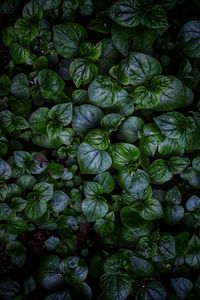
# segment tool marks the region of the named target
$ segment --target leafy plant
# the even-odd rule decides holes
[[[39,299],[49,300],[198,300],[200,296],[200,119],[199,83],[200,79],[200,27],[199,2],[182,0],[34,0],[27,1],[1,0],[0,7],[1,40],[0,45],[0,275],[0,299],[5,300]]]

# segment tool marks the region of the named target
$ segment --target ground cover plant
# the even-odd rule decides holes
[[[30,1],[0,0],[1,39],[0,44],[0,299],[5,300],[93,300],[200,300],[200,87],[200,2],[179,0],[34,0]]]

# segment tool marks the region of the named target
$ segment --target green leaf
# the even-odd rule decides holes
[[[25,74],[21,73],[20,73],[13,77],[11,85],[11,93],[18,98],[22,98],[27,99],[30,97],[29,82],[28,78]]]
[[[106,220],[102,219],[98,219],[98,221],[97,219],[94,225],[94,230],[102,237],[103,237],[110,234],[114,231],[115,226],[113,222]]]
[[[197,196],[196,195],[192,195],[187,201],[186,203],[186,207],[188,211],[193,212],[200,208],[200,198]]]
[[[43,15],[43,11],[41,7],[38,3],[33,0],[30,0],[24,7],[22,13],[23,18],[28,21],[38,22],[42,19]]]
[[[69,205],[70,201],[70,199],[67,194],[66,195],[63,191],[57,190],[55,191],[54,191],[52,199],[50,203],[51,206],[54,213],[55,212],[57,214],[61,212]]]
[[[193,168],[198,172],[200,172],[200,155],[197,156],[193,159],[192,164]]]
[[[98,182],[103,188],[103,193],[105,193],[110,194],[113,190],[115,185],[115,181],[112,175],[107,171],[107,172],[102,173],[95,176],[94,181]]]
[[[152,276],[154,272],[154,268],[153,265],[146,260],[138,257],[136,256],[131,256],[131,273],[133,273],[137,278],[146,279],[147,279]]]
[[[63,259],[60,265],[60,271],[66,275],[65,279],[68,284],[79,284],[83,282],[86,278],[88,273],[88,269],[86,264],[84,260],[76,256],[68,256],[68,258]]]
[[[10,26],[3,28],[2,34],[2,38],[3,42],[5,45],[5,46],[10,47],[12,44],[13,43],[17,41],[17,37],[14,30],[14,27]]]
[[[173,174],[178,174],[182,172],[190,163],[190,159],[186,157],[182,157],[175,156],[171,157],[168,163],[168,167],[170,172]]]
[[[16,197],[12,198],[11,202],[11,206],[14,211],[19,212],[23,211],[27,203],[27,201],[20,197]]]
[[[121,123],[124,119],[124,118],[121,114],[117,113],[111,113],[106,115],[102,118],[100,123],[101,127],[109,133],[111,133],[117,130]]]
[[[127,118],[122,122],[122,123],[119,128],[119,131],[118,138],[123,141],[128,143],[132,143],[136,141],[137,141],[140,136],[142,129],[144,125],[144,121],[140,118],[138,117],[132,116]]]
[[[110,156],[107,152],[103,150],[99,150],[95,149],[86,143],[81,143],[78,149],[77,156],[78,161],[80,168],[82,174],[98,174],[104,172],[109,169],[112,163],[112,160]]]
[[[152,158],[155,154],[158,146],[158,142],[156,137],[152,135],[150,136],[146,136],[148,137],[141,138],[140,143],[140,148],[143,153],[149,156],[152,156]]]
[[[46,107],[41,107],[32,113],[29,119],[29,127],[37,133],[44,134],[42,133],[46,133],[46,127],[49,119],[48,117],[49,109]]]
[[[9,164],[4,160],[0,158],[0,180],[7,180],[11,177],[12,173],[12,170]]]
[[[172,174],[167,163],[167,162],[162,159],[157,159],[150,165],[149,170],[149,175],[152,180],[158,183],[163,183],[170,180],[172,178]]]
[[[186,300],[191,294],[193,288],[193,284],[192,283],[188,278],[182,277],[178,277],[170,279],[170,285],[173,291],[178,298],[178,299],[182,300]]]
[[[129,266],[131,262],[131,256],[132,252],[128,250],[121,250],[120,252],[116,252],[108,257],[104,263],[103,268],[106,273],[115,275],[117,273],[122,273],[122,270],[126,268],[128,264]]]
[[[28,59],[30,55],[30,53],[28,49],[24,48],[20,45],[17,43],[12,43],[12,45],[10,49],[10,52],[11,56],[14,60],[16,64],[18,64],[25,63]]]
[[[99,74],[107,74],[112,66],[112,65],[117,63],[119,61],[120,57],[120,55],[111,39],[109,38],[107,38],[102,40],[102,49],[100,59],[98,63]],[[104,12],[103,13],[104,15]]]
[[[36,184],[36,180],[35,177],[34,177],[31,175],[24,175],[20,176],[17,180],[16,183],[26,191],[27,190],[31,190],[34,186]]]
[[[117,65],[112,67],[110,71],[111,76],[122,84],[124,85],[128,85],[130,84],[134,86],[140,85],[152,79],[157,75],[161,75],[162,68],[159,62],[154,58],[148,55],[141,53],[137,52],[133,52],[129,54],[129,57],[123,60]]]
[[[132,165],[132,163],[138,160],[140,156],[140,150],[135,146],[131,144],[125,143],[116,143],[118,144],[114,144],[111,152],[112,160],[112,166],[116,169],[120,170],[124,167],[126,167],[130,165]]]
[[[174,138],[174,139],[166,137],[163,142],[161,142],[158,146],[158,152],[163,156],[180,155],[180,156],[183,155],[184,151],[184,147],[182,143],[179,139]]]
[[[7,225],[7,229],[9,233],[14,234],[20,234],[24,232],[28,229],[28,227],[24,220],[25,219],[23,219],[19,217],[10,217],[8,220]]]
[[[29,165],[31,168],[32,164],[32,156],[29,152],[25,151],[15,151],[14,154],[14,161],[17,167],[27,169],[29,169]]]
[[[91,103],[98,106],[102,108],[107,108],[115,106],[115,105],[120,103],[124,99],[126,99],[128,95],[126,91],[115,81],[108,76],[99,75],[89,86],[88,91],[88,93],[89,99]]]
[[[122,187],[123,188],[128,192],[131,194],[132,193],[138,193],[144,190],[145,190],[149,183],[149,178],[148,174],[144,171],[139,169],[138,170],[134,172],[130,170],[126,170],[120,171],[119,176],[119,182]]]
[[[165,195],[165,202],[169,203],[167,204],[172,204],[172,205],[176,204],[180,204],[182,200],[182,196],[178,188],[176,187],[178,186],[174,186],[174,187],[167,191]]]
[[[60,239],[56,237],[52,236],[48,238],[45,242],[45,246],[48,251],[55,251],[60,244]]]
[[[186,55],[192,58],[199,58],[200,56],[200,21],[198,20],[192,20],[183,25],[183,26],[180,31],[178,37],[178,44],[181,51]]]
[[[58,256],[52,255],[48,255],[50,256],[46,256],[42,259],[37,267],[37,271],[36,276],[39,283],[47,290],[54,290],[58,288],[62,285],[63,281],[63,274],[60,272],[59,267],[61,260]]]
[[[8,220],[11,215],[12,215],[12,211],[8,204],[4,203],[0,203],[0,218],[1,222],[3,220]]]
[[[177,234],[175,238],[176,246],[176,253],[178,257],[184,257],[187,253],[188,251],[188,247],[185,247],[185,243],[186,241],[188,245],[189,238],[190,240],[191,235],[189,231],[182,231],[181,233]]]
[[[75,107],[72,122],[72,126],[75,131],[79,134],[84,134],[88,132],[90,130],[94,128],[99,124],[102,117],[103,117],[103,113],[101,109],[93,105],[87,104],[83,104],[83,105]]]
[[[181,81],[176,78],[177,77],[169,76],[158,75],[152,79],[150,85],[146,86],[141,86],[136,88],[133,93],[135,103],[137,104],[136,109],[147,109],[154,108],[155,110],[162,111],[175,109],[182,106],[182,97],[181,99],[182,91],[182,85]]]
[[[64,104],[59,104],[54,106],[49,110],[48,114],[49,118],[53,120],[54,122],[58,122],[62,124],[64,126],[66,126],[70,124],[72,120],[72,103],[66,103]]]
[[[138,15],[140,15],[140,21],[141,25],[146,26],[150,28],[157,29],[165,29],[165,31],[168,27],[168,24],[166,15],[165,11],[161,5],[157,4],[151,5],[151,2],[150,4],[148,8],[147,9],[146,7],[146,3],[143,4],[143,1],[140,1],[136,0],[136,2],[135,6],[136,6],[138,11]],[[146,8],[146,12],[145,9]]]
[[[48,135],[46,134],[41,134],[43,135],[38,135],[34,136],[32,140],[33,144],[34,144],[40,147],[50,149],[55,149],[59,148],[62,144],[59,138],[60,137],[53,138],[55,139],[50,139]]]
[[[188,181],[191,186],[195,188],[199,188],[200,186],[200,173],[195,171],[192,167],[189,167],[183,171],[180,175],[181,178]]]
[[[94,196],[99,195],[103,193],[103,188],[99,183],[91,181],[85,181],[84,184],[84,193],[85,197],[89,198]],[[102,175],[100,174],[101,175],[96,175],[98,176]]]
[[[14,30],[19,39],[28,43],[37,37],[39,33],[39,27],[33,24],[30,27],[30,23],[26,20],[23,18],[18,18],[14,25]]]
[[[131,28],[136,26],[139,24],[140,20],[139,16],[137,15],[137,11],[135,7],[134,2],[131,0],[117,0],[108,10],[108,16],[114,21],[118,24],[122,25],[126,27],[131,27]]]
[[[9,280],[7,281],[2,281],[0,284],[0,296],[5,300],[11,300],[17,297],[17,296],[20,292],[20,285],[17,281]]]
[[[193,235],[189,241],[188,244],[188,252],[186,256],[185,257],[185,261],[188,266],[195,270],[199,270],[200,266],[200,240],[198,236],[194,234]]]
[[[75,57],[77,53],[79,48],[79,45],[87,39],[87,33],[83,26],[77,23],[66,23],[64,24],[54,25],[53,28],[53,41],[58,54],[66,58],[70,58]]]
[[[34,186],[33,191],[34,194],[40,202],[41,201],[47,202],[52,199],[53,195],[53,185],[49,183],[43,182],[39,182],[41,183],[38,183]]]
[[[151,220],[162,219],[163,217],[163,210],[161,205],[159,201],[155,199],[148,199],[144,202],[142,210],[139,212],[141,217],[145,219],[146,220]]]
[[[9,95],[11,82],[10,78],[6,75],[1,75],[0,78],[0,97]]]
[[[181,113],[177,112],[169,112],[155,118],[154,119],[155,122],[163,134],[167,137],[172,139],[176,139],[181,138],[183,134],[187,131],[190,132],[192,132],[193,128],[193,124],[190,119],[186,119]]]
[[[166,233],[162,233],[157,243],[158,248],[157,255],[156,255],[153,257],[152,258],[154,262],[160,262],[169,260],[174,258],[176,254],[175,247],[175,241],[174,237],[170,234]]]
[[[136,28],[126,28],[126,27],[115,24],[113,24],[111,32],[112,36],[112,40],[114,44],[117,49],[123,56],[127,57],[130,51],[140,51],[144,53],[148,53],[148,52],[152,47],[152,46],[155,41],[165,30],[161,29],[153,29],[142,26],[141,27],[137,26]],[[118,63],[118,59],[116,62],[112,63],[111,67],[116,63]]]
[[[101,54],[102,44],[101,42],[100,42],[95,45],[93,43],[89,42],[85,42],[81,44],[80,49],[80,53],[83,57],[88,59],[90,61],[94,61],[94,62],[99,60]]]
[[[184,215],[184,208],[180,205],[166,205],[164,208],[164,219],[167,224],[174,225],[181,221]]]
[[[160,95],[155,91],[151,88],[149,90],[149,88],[144,86],[140,86],[134,90],[133,95],[135,103],[137,104],[136,109],[150,109],[156,107],[156,106],[159,102],[159,99]]]
[[[157,281],[152,281],[147,284],[147,285],[140,289],[139,290],[136,295],[136,300],[144,299],[147,300],[165,300],[167,296],[167,292],[165,288],[162,284],[161,282]]]
[[[131,281],[130,277],[126,274],[109,274],[105,273],[107,274],[103,274],[100,279],[100,285],[106,297],[111,300],[126,300],[131,290]]]
[[[70,76],[72,79],[77,88],[79,88],[81,85],[85,85],[89,83],[94,80],[98,73],[98,70],[97,66],[86,59],[82,58],[76,58],[70,65]]]
[[[60,94],[62,91],[64,87],[64,82],[60,76],[54,71],[49,69],[44,69],[40,71],[38,75],[38,82],[40,86],[40,90],[43,97],[47,99],[51,99],[51,98],[56,96]]]
[[[62,132],[62,128],[63,128],[61,123],[59,122],[57,122],[53,120],[52,121],[48,121],[50,122],[48,123],[46,128],[47,134],[49,139],[52,140],[59,138],[59,137]]]
[[[47,206],[46,202],[41,200],[35,199],[31,199],[29,200],[28,200],[24,211],[25,211],[26,216],[32,220],[35,220],[39,218],[44,215],[44,214],[47,210]]]
[[[165,76],[161,75],[156,77],[152,80],[152,85],[156,88],[158,89],[159,101],[160,102],[156,105],[155,110],[160,111],[167,111],[176,109],[182,107],[183,103],[182,92],[183,94],[183,88],[182,84],[180,80],[174,76]]]
[[[27,122],[23,117],[19,116],[15,117],[14,118],[15,128],[18,130],[23,130],[28,128],[29,127]]]
[[[90,131],[86,134],[86,135],[84,139],[85,142],[96,149],[103,150],[107,149],[109,145],[109,141],[108,134],[107,132],[101,129],[94,129]]]
[[[82,203],[82,209],[84,214],[89,222],[92,222],[104,217],[108,211],[108,206],[104,198],[100,197],[96,198],[97,197],[89,197],[91,198],[86,198]]]

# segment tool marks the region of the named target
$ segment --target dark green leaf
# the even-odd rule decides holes
[[[78,155],[78,161],[80,168],[82,174],[96,174],[104,172],[109,169],[112,163],[112,160],[110,156],[107,152],[103,150],[99,150],[95,149],[86,143],[81,143],[78,149],[77,157]]]
[[[54,44],[56,49],[59,54],[66,58],[71,58],[75,56],[77,54],[79,47],[80,44],[87,39],[87,33],[82,25],[81,25],[77,23],[67,23],[63,24],[55,25],[53,27],[53,38]]]

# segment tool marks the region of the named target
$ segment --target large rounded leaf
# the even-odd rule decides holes
[[[100,283],[101,287],[104,292],[104,293],[108,299],[117,300],[126,300],[130,292],[131,288],[131,281],[130,277],[126,274],[112,274],[114,275],[108,274],[103,274],[100,279]]]
[[[58,256],[52,255],[48,255],[50,256],[46,256],[39,264],[37,268],[37,274],[36,274],[38,282],[46,289],[49,290],[54,290],[58,288],[62,285],[63,280],[63,276],[59,269],[59,267],[61,260]]]
[[[79,48],[80,43],[86,40],[87,38],[87,33],[83,26],[77,23],[63,23],[65,24],[54,25],[53,28],[53,39],[55,47],[58,53],[62,56],[66,58],[70,58],[74,57],[77,53]]]
[[[122,84],[127,85],[131,84],[135,86],[143,84],[148,80],[149,80],[153,79],[156,75],[160,75],[162,70],[162,68],[160,64],[156,59],[151,56],[141,53],[133,52],[129,54],[129,57],[123,60],[117,65],[112,67],[110,71],[111,76],[117,80]]]
[[[126,27],[134,27],[138,25],[140,20],[140,19],[134,6],[134,1],[132,0],[118,0],[110,7],[108,11],[108,15],[111,19],[117,23]]]
[[[4,160],[0,158],[0,180],[7,180],[11,177],[12,173],[12,170],[9,164]]]
[[[144,125],[144,121],[140,118],[135,116],[130,116],[132,117],[129,117],[123,121],[119,128],[119,131],[118,138],[123,141],[130,143],[137,141],[140,136],[142,129]]]
[[[188,298],[191,294],[193,288],[193,284],[192,283],[188,278],[182,277],[176,277],[178,278],[174,278],[170,279],[170,285],[172,289],[178,298],[179,299],[183,300],[187,300]]]
[[[92,222],[104,217],[108,211],[108,206],[104,198],[98,198],[92,197],[94,198],[86,199],[82,202],[82,209],[84,214],[89,222]]]
[[[76,58],[70,65],[70,76],[72,79],[77,88],[82,85],[85,85],[89,83],[93,80],[94,80],[98,73],[98,69],[97,66],[86,59],[80,58]]]
[[[136,295],[136,300],[140,300],[144,299],[147,300],[165,300],[167,296],[167,292],[165,288],[162,284],[161,282],[156,281],[152,281],[139,290]]]
[[[41,107],[37,109],[37,110],[32,113],[29,119],[29,127],[37,133],[45,134],[46,132],[46,128],[49,118],[48,116],[49,110],[47,107]]]
[[[126,166],[133,164],[133,162],[138,160],[140,156],[140,150],[135,146],[131,144],[127,143],[119,143],[115,144],[111,152],[112,160],[112,166],[115,168],[121,170],[124,166],[128,167]]]
[[[188,56],[192,58],[200,58],[200,21],[198,20],[194,20],[187,22],[181,29],[178,36],[178,44],[180,45],[180,49]]]
[[[138,193],[144,190],[148,186],[149,182],[149,178],[148,174],[144,171],[139,169],[135,172],[128,170],[125,169],[119,173],[119,182],[123,189],[124,188],[127,192],[132,193]]]
[[[84,134],[88,132],[91,129],[95,128],[96,125],[97,127],[99,123],[103,116],[103,113],[100,108],[90,104],[83,104],[83,105],[75,107],[74,109],[74,113],[72,121],[72,126],[75,131],[79,134]]]
[[[102,108],[108,108],[114,106],[118,104],[128,97],[128,93],[115,81],[108,76],[99,75],[90,85],[89,84],[88,93],[90,102]]]
[[[49,99],[56,96],[61,92],[64,87],[64,82],[60,76],[54,71],[49,69],[44,69],[38,73],[38,82],[40,86],[40,90],[43,97]]]
[[[78,148],[77,157],[80,168],[82,174],[97,174],[102,173],[109,169],[112,163],[112,160],[110,156],[106,151],[102,150],[98,150],[92,147],[88,144],[83,142]]]

